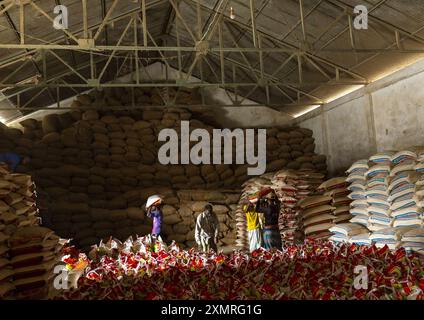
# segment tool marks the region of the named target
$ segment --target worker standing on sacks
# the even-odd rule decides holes
[[[161,243],[162,241],[161,236],[163,219],[162,206],[163,201],[161,197],[158,195],[153,195],[148,198],[146,205],[146,215],[153,220],[153,226],[151,234],[152,238],[153,243],[154,242],[158,239]]]
[[[216,215],[213,211],[213,208],[211,204],[207,204],[205,207],[203,212],[199,214],[196,221],[195,234],[195,240],[199,247],[203,252],[207,252],[211,249],[217,253],[217,245],[219,230],[219,223],[218,219]]]
[[[248,204],[243,205],[243,210],[246,216],[248,233],[249,247],[250,253],[258,249],[262,246],[262,223],[260,215],[258,211],[258,199],[257,195],[249,197]]]

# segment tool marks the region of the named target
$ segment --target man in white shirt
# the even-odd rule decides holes
[[[212,205],[207,204],[204,211],[198,215],[196,222],[195,233],[195,240],[196,242],[203,252],[207,252],[211,249],[217,252],[217,245],[219,229],[219,223],[218,219],[216,215],[213,211]]]

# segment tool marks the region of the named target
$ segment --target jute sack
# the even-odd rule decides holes
[[[180,201],[178,198],[179,197],[173,196],[167,196],[165,199],[166,203],[172,206],[174,206],[174,207],[179,205]]]
[[[188,184],[191,186],[199,186],[205,184],[205,181],[199,176],[193,176],[195,177],[190,177],[189,180]]]
[[[109,144],[108,143],[98,142],[93,142],[92,144],[92,148],[93,148],[95,153],[99,154],[101,150],[106,150],[107,152],[109,148]],[[105,154],[107,154],[106,152]]]
[[[171,178],[171,180],[172,184],[176,184],[175,185],[179,184],[186,185],[188,182],[188,178],[185,176],[175,176]]]
[[[120,168],[120,172],[122,176],[135,177],[137,177],[139,173],[139,170],[137,168],[127,167],[122,167],[124,168]]]
[[[312,137],[313,135],[313,131],[309,129],[305,128],[300,128],[296,130],[300,132],[306,137]]]
[[[310,138],[310,137],[308,138],[304,138],[301,144],[304,148],[305,147],[308,145],[313,144],[315,143],[315,139],[314,138]]]
[[[125,210],[111,210],[109,214],[109,220],[113,222],[116,222],[127,219],[128,218],[127,213]]]
[[[211,174],[216,174],[215,169],[213,165],[204,165],[202,166],[201,167],[201,173],[203,177],[205,177]]]
[[[42,127],[43,131],[45,134],[53,132],[59,132],[60,128],[60,123],[57,114],[51,114],[46,116],[45,116],[42,121]]]
[[[165,221],[162,226],[162,233],[165,235],[172,235],[174,232],[172,228],[172,225],[168,224],[167,225]]]
[[[43,143],[48,144],[56,142],[61,141],[61,135],[59,133],[55,132],[52,132],[45,135],[44,136],[42,140]]]
[[[300,131],[296,129],[292,130],[289,133],[290,138],[303,138],[304,136],[304,134]]]
[[[122,116],[118,118],[119,123],[121,123],[123,125],[133,125],[135,122],[136,121],[132,118],[128,116]]]
[[[312,162],[315,164],[327,163],[326,162],[326,156],[324,155],[317,155],[312,158]]]
[[[151,227],[147,225],[141,225],[141,224],[132,227],[132,232],[136,235],[142,236],[151,233]]]
[[[133,225],[133,220],[129,219],[125,219],[113,223],[115,228],[116,229],[120,229],[130,227],[134,226]]]
[[[213,205],[213,210],[216,214],[221,216],[225,214],[229,211],[229,208],[227,206],[221,205]],[[222,217],[221,219],[223,219]],[[219,219],[219,216],[218,217]],[[226,219],[225,220],[226,222]]]
[[[89,185],[87,189],[88,194],[100,194],[104,192],[104,187],[101,185]]]
[[[109,219],[110,217],[110,211],[106,209],[96,208],[91,208],[90,213],[91,219],[94,221],[104,221]]]
[[[216,182],[218,182],[220,179],[219,175],[215,172],[214,172],[210,174],[209,174],[203,178],[207,181],[205,182],[207,182],[211,185]]]
[[[315,144],[310,144],[304,147],[304,152],[307,153],[313,153],[315,150],[315,146],[316,148]]]
[[[91,216],[88,214],[75,214],[71,216],[71,222],[77,223],[82,222],[90,222],[91,220]]]
[[[288,163],[286,167],[289,169],[299,170],[297,169],[299,169],[301,165],[300,163],[295,161],[292,161]]]
[[[203,212],[206,204],[208,204],[208,202],[204,201],[195,201],[190,203],[190,208],[191,206],[192,211],[196,213]]]
[[[133,124],[133,130],[140,130],[144,129],[149,128],[151,127],[151,123],[147,121],[138,121]]]
[[[132,130],[132,127],[131,129],[125,130],[125,135],[126,139],[130,138],[135,139],[139,138],[138,137],[137,131]]]
[[[311,169],[311,170],[315,169],[315,165],[311,163],[302,163],[300,169]]]
[[[267,144],[267,146],[271,147],[278,146],[279,144],[279,142],[277,138],[273,137],[269,137],[266,142]]]
[[[164,223],[168,224],[169,225],[174,225],[181,222],[182,220],[182,219],[178,214],[174,214],[174,215],[165,216],[164,219]]]
[[[180,234],[185,235],[190,231],[191,231],[189,226],[185,225],[186,224],[178,223],[180,224],[176,224],[172,227],[175,233],[176,234]]]
[[[94,133],[94,138],[95,142],[100,142],[105,144],[109,144],[109,136],[105,134],[101,133]]]
[[[161,120],[163,116],[163,113],[161,111],[145,110],[147,111],[143,111],[143,120]]]
[[[97,175],[93,175],[91,174],[88,179],[89,179],[91,185],[99,185],[103,186],[105,183],[105,178],[101,176]]]
[[[145,211],[138,207],[130,207],[126,209],[128,218],[135,220],[144,221],[145,219]]]
[[[296,158],[296,161],[302,164],[305,163],[310,163],[312,162],[312,158],[310,157],[305,156],[301,156],[301,157]]]
[[[34,129],[34,130],[38,128],[39,126],[39,122],[37,120],[33,119],[27,119],[20,122],[20,125],[25,128]]]
[[[82,115],[82,119],[87,121],[92,120],[97,120],[99,119],[99,115],[97,111],[93,110],[87,110],[89,111],[85,111]]]
[[[104,123],[108,125],[111,124],[115,124],[119,123],[119,121],[117,117],[113,115],[106,115],[100,118],[100,120]]]
[[[168,205],[164,205],[162,209],[162,211],[165,217],[166,216],[176,215],[177,211],[175,208],[175,207]]]
[[[297,151],[292,151],[291,154],[292,158],[295,159],[299,157],[303,156],[303,152]]]
[[[87,194],[83,193],[70,193],[69,192],[68,197],[69,202],[74,203],[82,203],[84,204],[88,202],[89,198]]]
[[[279,160],[272,161],[270,164],[267,165],[267,171],[269,172],[276,171],[283,168],[287,165],[287,160],[283,159]]]
[[[171,236],[172,240],[175,240],[176,242],[181,244],[181,243],[185,241],[186,235],[184,234],[174,234]]]
[[[126,140],[126,144],[133,147],[137,147],[139,148],[143,145],[139,139],[129,138]]]
[[[183,219],[192,218],[193,218],[193,212],[191,208],[186,203],[182,203],[179,208],[178,211],[178,212]]]
[[[227,170],[220,174],[220,180],[225,180],[233,176],[234,174],[234,173],[231,169],[227,169]]]
[[[236,193],[227,193],[225,194],[226,198],[226,204],[230,204],[232,205],[238,203],[240,195]]]
[[[192,165],[188,165],[186,166],[185,167],[185,171],[187,176],[196,177],[200,176],[200,168],[198,166]]]
[[[294,151],[298,151],[302,152],[304,151],[304,147],[303,146],[299,144],[300,145],[291,145],[292,150]]]
[[[124,140],[126,137],[125,132],[121,131],[118,131],[114,132],[109,132],[108,135],[110,139]]]

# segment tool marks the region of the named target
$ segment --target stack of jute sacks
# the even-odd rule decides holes
[[[324,179],[324,174],[305,169],[303,170],[281,170],[274,173],[268,173],[264,175],[250,179],[243,186],[243,191],[240,199],[243,203],[247,197],[258,193],[262,190],[270,188],[275,192],[281,204],[279,219],[279,227],[280,233],[283,243],[300,243],[304,238],[301,221],[301,216],[302,208],[298,205],[300,201],[313,194]],[[246,219],[240,205],[236,211],[237,231],[237,246],[242,249],[248,248]]]
[[[151,107],[161,103],[161,96],[157,90],[135,90],[135,104],[146,106],[142,109],[131,109],[131,93],[127,89],[115,88],[101,92],[96,91],[79,96],[73,104],[75,110],[58,114],[49,114],[40,121],[28,119],[21,122],[24,131],[14,128],[4,128],[0,130],[0,151],[13,151],[31,157],[29,166],[20,165],[16,171],[32,174],[38,189],[48,196],[49,219],[48,226],[64,237],[74,236],[85,247],[110,234],[111,229],[120,239],[136,232],[146,234],[150,228],[150,220],[143,217],[140,208],[147,197],[140,197],[140,190],[152,187],[169,188],[175,191],[184,189],[199,190],[240,190],[242,183],[249,179],[246,165],[161,165],[158,159],[158,151],[163,142],[157,141],[161,129],[175,129],[180,143],[181,121],[189,120],[191,133],[194,129],[204,129],[210,132],[218,126],[202,111],[180,107]],[[325,157],[314,154],[312,131],[298,128],[268,130],[268,172],[290,166],[325,170]],[[182,91],[177,96],[180,105],[195,101],[197,93]],[[117,107],[128,106],[120,109],[94,110],[103,106]],[[274,147],[276,140],[283,147],[276,155]],[[168,98],[175,96],[175,92],[167,92]]]
[[[327,168],[325,156],[320,156],[315,154],[315,144],[312,131],[304,128],[289,128],[285,129],[271,129],[267,131],[267,149],[268,171],[272,172],[284,168],[297,170],[302,169],[309,169],[318,172],[322,172],[326,173]]]
[[[208,203],[212,204],[220,223],[219,246],[229,246],[234,244],[236,238],[234,221],[236,207],[238,200],[238,193],[233,191],[217,190],[202,191],[198,190],[177,190],[161,187],[135,189],[124,194],[122,206],[112,208],[102,207],[90,207],[83,203],[70,205],[66,202],[58,202],[52,205],[50,212],[55,229],[61,237],[73,238],[83,250],[89,250],[91,245],[96,244],[111,237],[125,240],[130,236],[143,236],[150,233],[152,229],[152,221],[147,217],[142,206],[151,194],[160,194],[164,200],[163,214],[164,214],[162,230],[164,239],[168,241],[174,240],[183,247],[195,247],[194,238],[196,216],[204,210],[204,206]]]
[[[48,293],[50,281],[53,274],[52,270],[54,265],[59,262],[60,251],[62,247],[58,237],[51,230],[38,226],[39,220],[37,216],[38,211],[36,205],[35,190],[30,176],[10,173],[5,166],[0,165],[0,299],[46,298]]]

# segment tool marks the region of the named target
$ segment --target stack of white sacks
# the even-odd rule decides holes
[[[353,217],[350,221],[350,223],[339,224],[329,230],[335,234],[329,239],[331,240],[341,242],[348,242],[360,245],[366,245],[370,243],[369,236],[370,236],[370,232],[367,227],[369,222],[369,217],[367,197],[366,193],[367,187],[367,174],[369,170],[369,164],[367,159],[363,159],[355,162],[347,171],[348,175],[346,181],[350,184],[347,189],[351,192],[347,197],[353,201],[350,204],[350,212]]]
[[[370,157],[369,161],[361,160],[354,163],[348,171],[349,175],[347,179],[351,184],[348,189],[352,192],[349,196],[352,200],[350,213],[355,216],[348,224],[335,226],[331,229],[333,236],[329,239],[339,242],[347,242],[362,245],[369,245],[374,244],[380,248],[387,245],[390,249],[403,247],[408,251],[413,251],[424,254],[424,224],[423,220],[424,198],[424,152],[418,153],[414,149],[397,152],[383,152]]]

